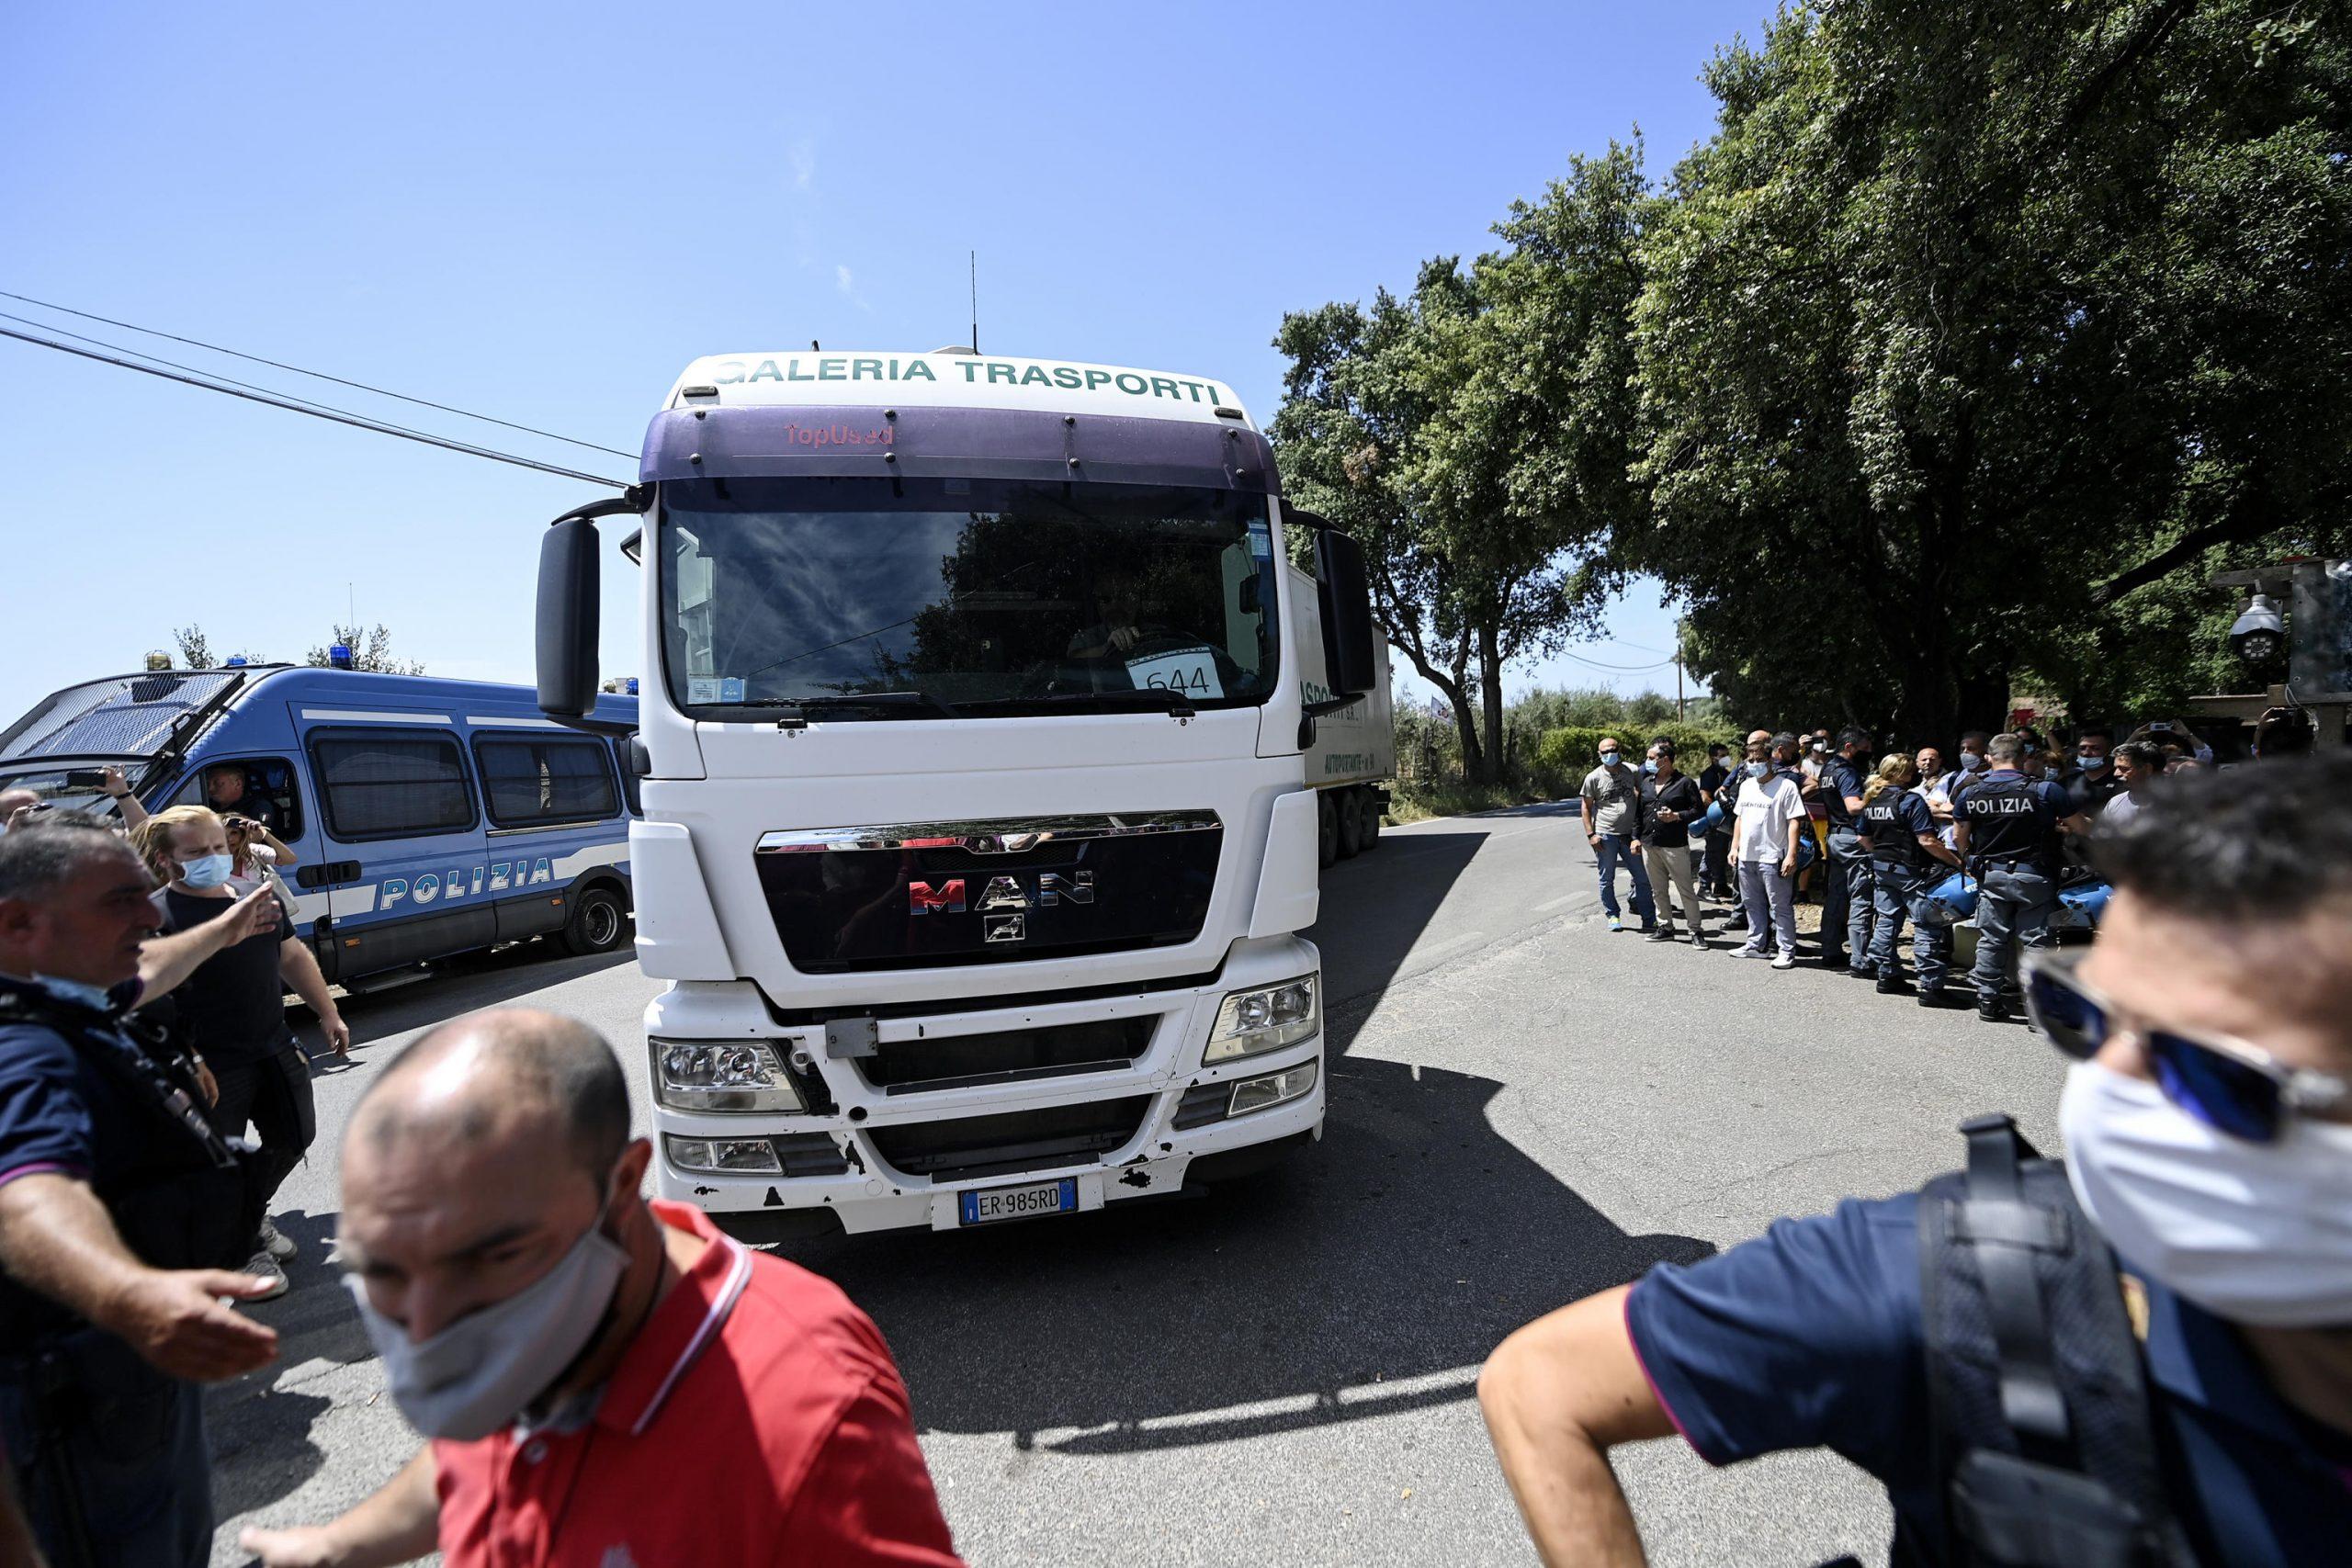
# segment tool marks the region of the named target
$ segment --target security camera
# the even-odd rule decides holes
[[[2266,593],[2254,593],[2245,612],[2234,621],[2229,635],[2229,646],[2235,656],[2249,663],[2266,663],[2275,660],[2285,648],[2284,623],[2273,601]]]

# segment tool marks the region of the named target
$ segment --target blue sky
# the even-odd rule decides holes
[[[1713,123],[1697,73],[1713,49],[1765,15],[1764,4],[947,6],[111,5],[92,5],[7,7],[0,28],[0,288],[193,336],[631,451],[678,369],[700,353],[805,346],[929,349],[967,333],[967,250],[980,252],[981,344],[993,351],[1179,368],[1222,379],[1269,419],[1283,367],[1269,341],[1283,310],[1408,285],[1420,257],[1483,249],[1507,205],[1638,123],[1660,174]],[[440,674],[528,680],[534,558],[545,518],[601,491],[337,427],[0,340],[0,459],[9,563],[0,585],[0,710],[12,716],[52,687],[133,666],[177,625],[201,624],[217,651],[300,658],[347,604]],[[612,475],[629,462],[376,400],[0,299],[0,310],[408,423]],[[1655,589],[1630,596],[1583,660],[1639,666],[1671,646]],[[1510,683],[1673,685],[1673,670],[1612,673],[1565,660],[1513,671]],[[606,670],[637,668],[625,570],[607,582]]]

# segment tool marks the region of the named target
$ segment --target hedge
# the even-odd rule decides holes
[[[1695,775],[1706,765],[1706,747],[1716,740],[1736,746],[1738,737],[1731,728],[1668,722],[1650,727],[1571,727],[1548,730],[1537,740],[1530,765],[1531,784],[1554,799],[1574,795],[1586,774],[1598,764],[1598,745],[1603,737],[1616,738],[1631,763],[1637,766],[1652,741],[1663,736],[1674,743],[1682,770]]]

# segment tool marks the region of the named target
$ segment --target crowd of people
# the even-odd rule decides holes
[[[1611,931],[1627,930],[1617,887],[1619,867],[1628,874],[1631,912],[1648,939],[1708,948],[1708,904],[1726,905],[1722,928],[1744,938],[1728,951],[1791,970],[1802,961],[1797,904],[1809,892],[1820,908],[1813,954],[1819,964],[1930,1008],[1971,1006],[1991,1022],[2013,1015],[2018,956],[2054,942],[2065,892],[2104,887],[2089,860],[2093,829],[2130,820],[2162,776],[2212,764],[2211,754],[2187,726],[2155,720],[2119,745],[2110,726],[2081,724],[2062,750],[2033,730],[1964,733],[1951,756],[1938,744],[1880,750],[1865,730],[1750,731],[1739,758],[1718,741],[1693,772],[1667,736],[1651,740],[1639,764],[1615,738],[1605,738],[1577,795],[1585,831],[1596,856],[1602,908]],[[1952,976],[1955,929],[1971,922],[1977,941],[1968,973]],[[1906,924],[1912,936],[1908,976],[1900,951]]]

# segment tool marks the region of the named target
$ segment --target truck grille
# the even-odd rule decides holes
[[[872,1128],[868,1134],[881,1157],[901,1173],[945,1180],[1038,1170],[1082,1163],[1124,1146],[1138,1131],[1154,1100],[1147,1096],[916,1124]]]
[[[1148,1048],[1158,1021],[1157,1014],[1125,1019],[1088,1021],[1075,1024],[881,1043],[875,1056],[858,1059],[857,1066],[868,1083],[893,1095],[1117,1069],[1129,1065]]]

